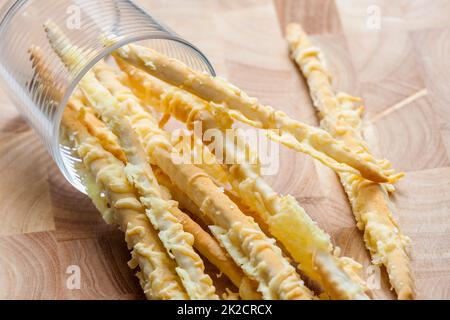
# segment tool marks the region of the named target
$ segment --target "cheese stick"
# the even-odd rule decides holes
[[[233,161],[229,166],[230,175],[229,179],[235,191],[239,194],[241,201],[259,214],[271,233],[279,240],[298,263],[300,268],[306,275],[320,283],[330,296],[335,299],[368,299],[364,292],[365,288],[359,279],[353,279],[354,273],[347,274],[346,268],[358,267],[356,262],[348,258],[340,258],[333,255],[333,246],[328,235],[315,224],[292,196],[283,197],[276,193],[264,179],[259,175],[258,166],[252,165],[245,161],[246,155],[239,154],[250,148],[237,148],[232,141],[224,141],[224,150]],[[173,87],[122,61],[117,58],[118,66],[129,75],[129,83],[134,87],[136,92],[140,92],[140,97],[143,101],[154,104],[160,112],[168,113],[179,121],[187,123],[201,121],[203,130],[221,128],[215,119],[223,119],[223,115],[212,115],[202,106],[206,102],[180,89]],[[224,131],[221,140],[226,140]]]
[[[193,235],[195,240],[194,244],[195,248],[231,280],[239,289],[239,293],[242,298],[248,300],[262,299],[260,295],[256,290],[256,286],[254,282],[244,276],[242,272],[213,238],[188,216],[174,206],[171,211],[183,225],[184,229],[188,232]],[[70,99],[67,107],[73,109],[77,115],[78,119],[98,141],[105,149],[121,160],[126,164],[126,157],[122,149],[119,144],[117,137],[108,129],[104,123],[97,118],[90,107],[86,105],[85,97],[81,91],[77,89]],[[87,184],[88,191],[96,206],[103,214],[105,219],[110,223],[109,210],[100,195],[101,191],[91,191],[95,188],[97,190],[97,184],[95,182]],[[48,73],[42,73],[46,69],[42,67],[42,61],[42,56],[35,53],[36,48],[31,48],[30,52],[32,56],[33,63],[41,66],[37,71],[48,77]]]
[[[414,286],[407,251],[408,238],[403,235],[392,215],[389,197],[385,186],[362,179],[357,175],[346,173],[339,173],[340,179],[350,201],[359,228],[364,231],[364,240],[372,256],[372,263],[386,267],[392,285],[398,295],[399,299],[411,299],[414,295]],[[332,87],[330,73],[323,61],[323,55],[319,48],[313,45],[299,24],[290,24],[287,28],[287,40],[289,44],[292,58],[299,66],[308,83],[313,101],[321,120],[321,126],[336,138],[345,142],[348,147],[365,155],[370,155],[370,151],[363,137],[362,128],[362,116],[363,108],[359,106],[361,100],[345,94],[336,94]],[[382,165],[387,169],[391,166],[386,159]]]
[[[118,49],[114,54],[131,64],[160,79],[173,85],[186,90],[200,97],[209,102],[208,106],[219,112],[226,112],[233,118],[258,128],[273,129],[268,131],[269,138],[273,139],[293,149],[310,155],[338,172],[347,172],[359,174],[369,180],[377,182],[388,182],[396,178],[392,172],[384,170],[374,158],[366,154],[362,155],[350,151],[343,143],[336,140],[328,133],[320,129],[302,123],[291,118],[286,114],[269,106],[263,105],[226,81],[191,69],[178,60],[169,58],[151,49],[137,45],[131,44]]]
[[[184,164],[162,130],[156,125],[152,116],[143,109],[137,98],[131,103],[123,104],[125,108],[121,108],[120,114],[127,117],[144,146],[146,152],[152,162],[161,168],[180,189],[185,190],[188,195],[204,214],[212,220],[215,225],[210,227],[216,237],[230,255],[242,268],[248,277],[258,282],[258,288],[264,299],[310,299],[314,296],[304,285],[295,270],[283,256],[280,249],[274,245],[274,241],[266,236],[252,219],[245,216],[236,206],[214,183],[205,172],[190,164]],[[49,37],[55,48],[66,54],[64,59],[67,64],[76,65],[73,61],[78,62],[79,52],[66,41],[61,41],[59,33],[53,33],[49,29]],[[122,89],[114,94],[119,94]]]
[[[107,89],[103,87],[92,72],[88,72],[79,83],[79,87],[95,110],[102,118],[111,131],[117,136],[126,154],[128,162],[125,169],[127,177],[139,192],[141,196],[140,200],[146,208],[146,213],[153,226],[159,231],[158,235],[169,254],[178,264],[177,271],[188,294],[191,299],[218,299],[211,279],[204,271],[204,264],[200,257],[193,248],[194,239],[192,235],[183,230],[183,226],[172,213],[173,203],[162,199],[160,190],[140,143],[127,119],[120,116],[121,104]],[[82,61],[83,55],[78,48],[71,45],[69,40],[53,25],[49,23],[46,28],[50,43],[66,65],[71,69]],[[71,49],[71,54],[66,52]]]
[[[184,209],[191,213],[195,217],[199,223],[206,228],[208,225],[212,224],[211,220],[205,215],[203,213],[200,209],[188,196],[188,195],[171,182],[170,178],[158,167],[154,167],[154,172],[159,184],[165,188],[170,196],[172,198],[179,203],[180,208]]]
[[[77,119],[76,111],[67,108],[64,113],[62,121],[63,125],[71,132],[71,136],[76,140],[78,153],[87,169],[95,178],[97,182],[106,193],[114,213],[114,220],[125,233],[128,246],[132,251],[132,261],[129,265],[134,268],[136,263],[140,268],[140,281],[147,299],[189,299],[175,271],[175,264],[168,256],[155,231],[149,223],[142,206],[136,195],[133,187],[129,184],[125,175],[125,168],[122,162],[114,157],[111,153],[104,150],[95,137],[91,136],[86,129]]]
[[[189,196],[216,225],[214,229],[221,242],[227,249],[229,254],[242,266],[249,277],[259,282],[259,290],[266,299],[291,299],[312,298],[311,292],[305,288],[295,271],[282,256],[280,250],[262,233],[254,222],[243,215],[232,202],[221,192],[204,172],[192,165],[180,164],[179,159],[174,159],[175,152],[164,134],[155,123],[150,114],[143,111],[136,101],[129,104],[128,115],[133,126],[143,142],[149,156],[170,178],[180,188],[187,191]]]

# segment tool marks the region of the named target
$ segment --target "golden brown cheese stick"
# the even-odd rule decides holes
[[[414,295],[414,287],[407,250],[408,239],[400,232],[399,227],[392,215],[389,197],[384,187],[348,173],[339,173],[340,179],[350,200],[359,228],[364,231],[364,237],[366,245],[370,252],[374,263],[378,265],[385,264],[391,282],[400,299],[411,299]],[[362,107],[354,105],[361,100],[342,94],[335,94],[330,79],[330,73],[323,62],[321,50],[313,45],[299,24],[290,24],[287,29],[287,39],[289,43],[292,58],[299,66],[308,83],[313,101],[321,119],[321,126],[328,131],[337,139],[344,141],[349,148],[368,154],[370,153],[362,133]],[[389,163],[385,161],[384,166],[389,167]]]
[[[148,221],[143,208],[136,195],[134,189],[128,182],[125,176],[123,163],[101,147],[96,138],[92,137],[83,125],[78,121],[76,112],[67,108],[64,113],[62,123],[70,131],[77,142],[77,150],[87,169],[96,179],[105,191],[114,212],[114,220],[125,233],[128,246],[132,251],[133,260],[140,266],[141,284],[148,299],[189,299],[175,271],[175,264],[168,256],[156,233]],[[131,267],[135,263],[130,263]]]
[[[168,192],[173,199],[179,203],[179,206],[194,215],[199,223],[206,227],[212,223],[210,219],[205,215],[203,213],[198,206],[196,206],[194,202],[188,197],[186,193],[179,189],[176,185],[172,183],[169,177],[158,167],[154,167],[154,172],[157,179],[160,185],[166,188]]]
[[[79,86],[94,109],[102,118],[110,130],[116,135],[126,154],[128,163],[125,168],[127,177],[139,192],[141,196],[140,200],[146,208],[146,213],[150,221],[155,228],[170,257],[174,259],[178,266],[176,270],[188,294],[191,299],[218,299],[211,278],[204,271],[204,264],[200,257],[193,248],[194,237],[183,230],[183,226],[170,211],[174,204],[162,199],[159,187],[140,143],[127,119],[120,116],[121,103],[97,80],[92,72],[88,72],[79,82]],[[50,23],[45,27],[51,44],[66,66],[72,69],[82,61],[84,55],[78,48],[74,47],[57,26]],[[72,49],[69,55],[66,50]]]
[[[96,67],[96,75],[109,90],[120,100],[128,101],[128,116],[135,130],[141,138],[148,155],[154,161],[179,189],[185,190],[189,197],[212,222],[215,226],[211,228],[221,243],[238,264],[242,266],[245,272],[250,278],[259,282],[259,290],[265,299],[298,299],[311,298],[312,294],[304,285],[292,267],[283,257],[280,250],[264,234],[254,222],[243,214],[237,207],[214,183],[203,171],[191,164],[183,164],[176,151],[159,128],[152,119],[150,114],[145,112],[130,89],[120,84],[113,72],[107,68],[100,70]]]
[[[224,80],[191,69],[181,62],[170,58],[146,47],[130,44],[117,50],[114,55],[160,79],[173,85],[186,90],[210,102],[209,106],[218,112],[226,112],[236,119],[258,128],[274,129],[268,132],[269,137],[284,144],[289,147],[312,156],[338,172],[348,172],[360,174],[367,179],[377,182],[390,182],[390,174],[380,167],[377,161],[371,157],[363,157],[350,151],[343,143],[336,140],[328,133],[320,129],[302,123],[291,118],[283,112],[261,104],[255,98],[251,98],[241,90],[233,86]]]
[[[360,279],[353,279],[345,270],[350,264],[358,265],[349,258],[341,258],[333,256],[333,247],[329,238],[309,217],[296,201],[291,197],[283,197],[277,194],[264,180],[254,166],[244,161],[246,156],[239,156],[238,152],[245,152],[245,148],[235,148],[234,144],[224,141],[225,151],[233,160],[230,169],[230,180],[235,190],[240,196],[242,201],[253,210],[259,213],[260,219],[267,225],[270,232],[277,238],[300,265],[300,269],[307,275],[321,284],[334,299],[366,299],[367,297],[364,293],[365,287],[360,284]],[[203,130],[221,128],[215,121],[218,116],[211,115],[201,105],[207,103],[202,100],[180,89],[173,87],[118,59],[118,64],[129,76],[129,82],[140,95],[143,101],[156,104],[158,110],[164,113],[168,113],[179,121],[187,123],[201,121]]]

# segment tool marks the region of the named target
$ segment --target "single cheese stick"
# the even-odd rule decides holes
[[[151,49],[131,44],[118,49],[114,54],[118,57],[160,79],[173,85],[186,90],[210,102],[209,106],[218,112],[226,112],[235,119],[259,128],[272,129],[269,133],[269,137],[289,147],[312,156],[338,172],[349,172],[361,175],[367,179],[377,182],[390,182],[389,172],[380,167],[376,160],[371,158],[364,158],[357,154],[353,153],[341,142],[337,141],[328,133],[320,129],[302,123],[291,118],[283,112],[261,104],[255,98],[251,98],[242,91],[223,80],[191,69],[181,62],[161,54]]]
[[[202,226],[206,227],[212,223],[210,219],[205,215],[202,212],[198,206],[188,197],[186,193],[179,189],[176,185],[172,183],[169,177],[158,167],[154,167],[154,172],[159,184],[164,187],[173,199],[179,203],[180,208],[186,210],[192,214]]]
[[[90,135],[84,126],[78,121],[76,112],[67,108],[64,113],[62,123],[71,133],[77,144],[77,150],[87,169],[106,192],[108,198],[114,213],[114,220],[125,233],[128,246],[132,251],[133,260],[140,266],[141,284],[147,299],[189,299],[175,271],[175,264],[168,256],[155,231],[149,223],[142,206],[137,197],[133,188],[128,182],[125,175],[123,163],[101,147],[97,139]],[[134,262],[130,262],[130,266],[134,267]]]
[[[398,295],[399,299],[411,299],[414,295],[414,288],[409,259],[407,253],[407,246],[409,239],[402,234],[392,215],[389,197],[384,186],[362,179],[357,175],[346,173],[340,173],[339,176],[351,203],[359,228],[364,231],[365,243],[371,254],[373,262],[378,265],[385,265],[392,285]],[[320,49],[313,45],[299,24],[290,24],[287,29],[287,38],[290,48],[292,58],[299,66],[308,83],[313,101],[321,120],[321,126],[337,139],[344,141],[349,148],[359,152],[366,157],[371,157],[369,148],[363,138],[362,129],[362,107],[355,105],[361,100],[345,94],[336,94],[331,86],[330,74],[324,63]],[[384,160],[383,165],[387,170],[390,166],[389,161]]]

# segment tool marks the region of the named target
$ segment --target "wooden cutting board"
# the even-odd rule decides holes
[[[373,149],[408,174],[401,181],[393,198],[397,216],[403,230],[412,240],[412,261],[419,299],[450,299],[450,59],[450,0],[275,0],[141,0],[142,5],[158,18],[201,49],[210,58],[218,73],[265,103],[269,103],[310,124],[318,124],[305,84],[289,57],[281,32],[288,21],[300,22],[324,50],[330,67],[335,72],[335,88],[364,97],[367,108],[367,137]],[[129,255],[120,232],[103,222],[87,197],[74,190],[63,178],[34,133],[24,122],[4,94],[0,94],[0,299],[143,299],[141,291],[133,274],[126,265]],[[345,196],[334,173],[316,161],[280,147],[280,171],[267,178],[277,191],[294,195],[321,227],[331,234],[335,244],[341,248],[344,255],[353,257],[365,266],[366,276],[372,276],[369,259]],[[381,287],[372,291],[375,298],[393,299],[383,270]],[[81,274],[80,289],[71,289],[70,276],[76,268]]]

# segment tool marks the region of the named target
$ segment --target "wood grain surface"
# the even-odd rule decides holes
[[[146,0],[138,1],[154,15],[197,46],[210,58],[218,73],[265,103],[269,103],[310,124],[318,124],[305,83],[293,63],[289,60],[283,32],[286,23],[293,21],[302,23],[325,52],[328,64],[335,75],[335,88],[364,97],[366,105],[366,136],[374,150],[394,163],[396,168],[408,173],[400,183],[393,199],[396,207],[396,215],[405,234],[412,238],[412,261],[419,299],[450,299],[450,59],[450,0]],[[142,293],[132,271],[126,265],[129,255],[120,232],[104,223],[85,195],[79,193],[65,181],[34,133],[26,124],[0,88],[0,299],[143,299]],[[345,196],[335,174],[319,163],[305,156],[280,147],[280,169],[277,174],[266,177],[277,191],[294,195],[317,222],[329,233],[345,255],[353,257],[367,268],[370,262]],[[380,299],[394,298],[383,270],[380,288],[372,290],[373,296]],[[72,289],[67,284],[72,266],[78,267],[81,273],[81,289]],[[371,24],[374,10],[380,13],[379,24]]]

